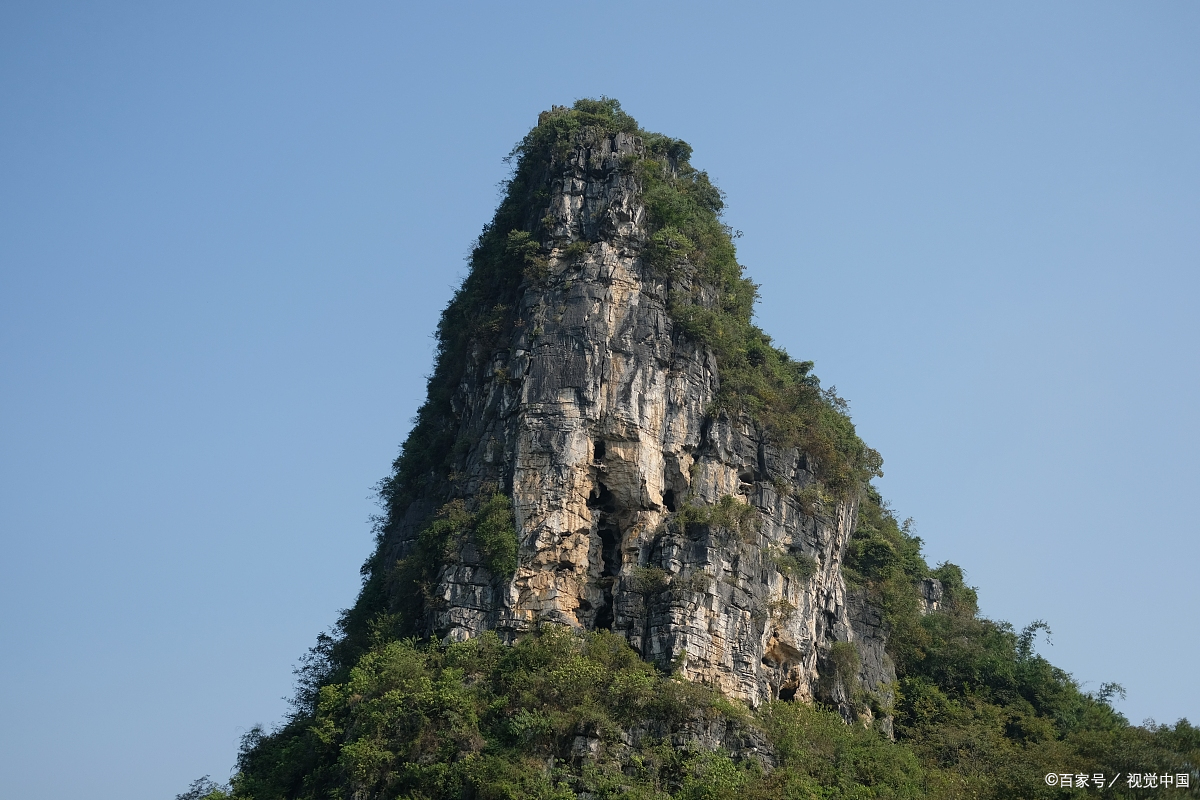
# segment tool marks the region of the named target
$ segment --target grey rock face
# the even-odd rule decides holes
[[[510,580],[492,576],[468,544],[441,571],[427,622],[429,634],[458,641],[493,629],[511,637],[545,622],[618,631],[647,659],[678,668],[688,679],[712,685],[755,706],[769,698],[833,700],[853,716],[850,688],[828,679],[827,655],[835,641],[856,642],[860,656],[859,686],[884,695],[894,675],[883,648],[886,636],[878,613],[846,591],[840,568],[858,508],[854,499],[806,509],[795,494],[815,484],[814,467],[798,449],[777,449],[761,438],[747,420],[707,414],[720,385],[715,358],[680,335],[667,311],[669,284],[641,259],[648,232],[637,178],[624,164],[642,149],[640,139],[624,134],[603,138],[584,133],[566,159],[557,161],[544,223],[554,237],[546,276],[524,284],[513,334],[498,351],[473,354],[481,368],[469,372],[453,398],[462,440],[474,443],[454,479],[463,497],[498,489],[511,493],[520,541],[519,566]],[[750,525],[673,524],[671,515],[683,506],[716,507],[725,497],[755,510]],[[430,508],[417,501],[389,547],[393,558],[408,553]]]
[[[923,614],[928,614],[939,610],[943,594],[943,586],[939,580],[932,578],[924,578],[920,584],[918,600]]]

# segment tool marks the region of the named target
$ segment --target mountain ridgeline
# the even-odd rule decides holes
[[[197,782],[187,797],[277,800],[284,798],[989,798],[1197,796],[1200,732],[1189,724],[1131,726],[1109,703],[1115,684],[1088,693],[1034,651],[1040,621],[1020,631],[978,616],[975,592],[952,563],[932,568],[871,484],[882,459],[858,438],[842,400],[751,322],[757,287],[743,275],[729,230],[721,221],[723,195],[692,162],[687,143],[641,130],[613,99],[552,108],[514,150],[506,195],[472,250],[469,273],[441,317],[428,396],[380,494],[384,511],[357,601],[302,662],[293,712],[278,729],[250,731],[229,787]],[[1129,774],[1156,775],[1155,789],[1130,788]]]

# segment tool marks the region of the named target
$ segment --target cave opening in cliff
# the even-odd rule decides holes
[[[614,620],[613,599],[613,591],[621,564],[620,554],[621,532],[617,520],[617,509],[614,494],[602,483],[598,483],[597,488],[588,499],[588,506],[598,511],[597,520],[597,533],[600,539],[600,567],[598,576],[603,598],[602,604],[597,612],[594,625],[596,629],[610,630]],[[602,452],[602,443],[597,443],[598,452]]]
[[[666,489],[663,494],[663,504],[668,512],[673,513],[677,511],[675,493],[673,489]]]
[[[610,515],[602,513],[598,531],[601,540],[602,552],[601,575],[600,581],[603,593],[603,602],[596,616],[595,627],[599,629],[611,630],[614,617],[614,604],[613,591],[620,565],[619,555],[620,541],[620,532]]]

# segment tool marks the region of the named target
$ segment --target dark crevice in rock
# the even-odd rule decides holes
[[[618,510],[615,496],[603,483],[599,483],[593,507],[598,509],[597,533],[600,539],[600,559],[599,581],[602,591],[603,601],[596,615],[594,627],[600,629],[611,630],[614,618],[614,588],[621,565],[621,531],[618,522]],[[603,453],[603,442],[597,442],[598,449]]]

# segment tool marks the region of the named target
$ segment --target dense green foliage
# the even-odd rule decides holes
[[[394,640],[372,648],[342,681],[322,687],[316,706],[271,735],[255,728],[246,738],[229,796],[215,787],[207,799],[276,800],[283,798],[572,798],[585,791],[598,798],[656,799],[975,798],[1052,798],[1070,795],[1044,782],[1046,772],[1123,774],[1129,771],[1194,774],[1200,753],[1200,731],[1182,721],[1174,726],[1132,728],[1102,700],[1079,692],[1070,679],[1031,653],[1027,640],[979,620],[975,629],[934,614],[926,668],[905,678],[898,741],[890,741],[875,729],[846,724],[836,713],[801,703],[776,702],[752,712],[712,690],[665,675],[640,659],[621,637],[606,632],[580,633],[551,626],[508,647],[492,635],[443,647]],[[778,762],[772,770],[756,759],[701,747],[694,736],[713,722],[764,737]],[[839,670],[855,671],[857,655],[849,645],[838,652]],[[1139,797],[1116,786],[1102,797]],[[1158,791],[1164,797],[1196,795],[1172,789]]]
[[[719,221],[724,199],[705,173],[691,167],[686,143],[644,131],[610,99],[548,111],[513,152],[514,170],[499,211],[474,244],[469,273],[437,325],[437,360],[413,429],[381,490],[380,548],[364,567],[364,587],[356,605],[342,617],[337,636],[324,635],[302,665],[293,713],[279,729],[248,734],[230,787],[196,781],[186,800],[275,800],[307,798],[570,798],[687,799],[1028,798],[1145,796],[1121,783],[1109,790],[1065,790],[1045,784],[1045,773],[1188,773],[1200,788],[1200,731],[1188,724],[1132,726],[1108,704],[1114,684],[1089,693],[1034,651],[1040,622],[1021,630],[979,617],[975,592],[952,563],[929,568],[909,524],[900,524],[867,481],[879,472],[880,457],[858,439],[843,402],[750,321],[758,289],[742,274],[729,229]],[[878,714],[894,716],[894,742],[876,725],[847,724],[832,709],[779,701],[753,711],[641,661],[621,637],[606,632],[580,633],[549,626],[508,646],[492,635],[446,646],[412,640],[446,559],[469,545],[498,580],[516,568],[517,536],[510,498],[492,489],[470,499],[456,494],[452,468],[475,442],[460,433],[450,399],[470,370],[489,369],[490,356],[522,322],[514,312],[523,286],[546,279],[550,244],[543,220],[554,167],[581,136],[640,135],[646,152],[625,164],[639,179],[652,230],[643,258],[669,290],[671,314],[683,338],[710,349],[719,364],[720,392],[710,413],[744,415],[775,445],[800,447],[817,473],[819,484],[791,493],[805,514],[824,515],[839,500],[861,493],[862,502],[843,568],[847,583],[881,608],[898,677],[892,701],[870,698],[855,684],[860,655],[852,643],[837,643],[828,654],[833,677]],[[706,508],[685,502],[666,524],[718,526],[752,541],[758,513],[733,497]],[[700,745],[697,732],[725,727],[764,745],[775,761]],[[420,533],[405,556],[384,564],[385,543],[418,499]],[[803,553],[769,553],[774,566],[796,579],[810,579],[818,565]],[[628,585],[647,596],[664,591],[670,576],[654,566],[632,571]],[[944,590],[937,611],[924,614],[919,587],[933,577]],[[1153,789],[1154,797],[1197,796],[1195,789]],[[569,258],[587,249],[575,242],[564,249]]]
[[[323,687],[314,710],[273,735],[250,734],[234,782],[235,796],[249,798],[348,798],[358,793],[375,797],[470,798],[568,798],[584,788],[605,797],[665,797],[663,787],[684,788],[686,797],[711,797],[704,791],[726,780],[742,781],[747,768],[734,765],[725,755],[669,746],[665,738],[691,720],[722,718],[734,722],[748,718],[747,712],[708,689],[660,675],[616,635],[600,632],[584,636],[556,627],[507,647],[492,635],[441,648],[394,640],[373,649],[352,669],[344,682]],[[654,727],[629,749],[638,774],[626,777],[610,764],[598,763],[581,769],[576,736],[622,748],[626,729],[648,722]]]
[[[1083,692],[1071,677],[1034,651],[1036,633],[1049,630],[1037,620],[1018,634],[1010,625],[979,617],[975,590],[965,585],[961,569],[949,563],[930,570],[920,553],[921,540],[910,533],[910,523],[899,524],[873,487],[867,487],[843,572],[850,583],[867,590],[892,630],[888,647],[897,667],[895,717],[897,737],[927,766],[945,771],[957,797],[1055,797],[1057,791],[1042,782],[1048,772],[1126,774],[1130,772],[1191,773],[1194,785],[1200,761],[1200,731],[1182,720],[1175,726],[1133,727],[1107,703],[1111,694],[1121,688],[1109,683],[1093,694]],[[922,614],[916,583],[931,576],[940,582],[943,592],[937,613]],[[1115,791],[1105,796],[1132,796]]]

